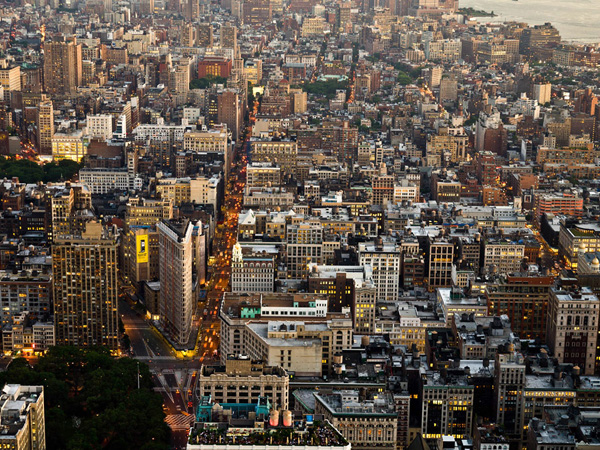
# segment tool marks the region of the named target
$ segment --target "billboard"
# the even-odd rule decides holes
[[[136,238],[137,263],[147,263],[149,259],[149,250],[148,235],[137,235]]]

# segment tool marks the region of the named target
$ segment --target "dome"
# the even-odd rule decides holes
[[[600,266],[600,260],[596,257],[592,260],[591,265],[596,266]]]
[[[579,245],[579,249],[586,249],[586,246],[584,242],[581,242]]]

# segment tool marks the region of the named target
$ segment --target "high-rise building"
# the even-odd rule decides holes
[[[245,0],[242,7],[243,9],[243,22],[246,24],[264,24],[270,22],[272,19],[272,8],[270,0]]]
[[[49,100],[40,102],[38,109],[38,148],[41,155],[52,155],[52,138],[54,134],[54,113],[52,101]]]
[[[231,130],[233,140],[238,140],[243,124],[243,104],[242,99],[239,93],[232,89],[227,89],[219,93],[218,100],[218,122],[226,124],[228,129]]]
[[[511,318],[511,326],[516,335],[528,339],[545,338],[546,334],[547,310],[549,298],[549,291],[554,282],[554,277],[546,276],[536,272],[530,273],[516,273],[501,277],[488,285],[485,290],[489,311],[489,315],[498,316],[505,314]]]
[[[90,221],[81,235],[56,236],[52,247],[54,283],[54,309],[56,329],[56,341],[58,345],[91,346],[105,346],[115,351],[119,348],[118,329],[118,244],[116,238],[108,229],[104,229],[101,224]]]
[[[43,46],[44,48],[44,84],[46,92],[53,96],[60,96],[75,95],[77,87],[82,84],[82,46],[74,39],[69,42],[45,42]]]
[[[273,292],[275,279],[276,265],[273,257],[265,255],[244,255],[241,246],[239,242],[234,245],[232,254],[231,275],[231,289],[233,293],[254,292]]]
[[[78,235],[82,233],[85,228],[85,224],[94,216],[92,209],[91,196],[91,192],[85,184],[74,184],[66,183],[65,185],[55,186],[47,191],[47,208],[51,226],[51,230],[48,231],[48,237],[51,242],[54,237],[64,235]]]
[[[291,174],[295,173],[298,150],[296,141],[286,140],[259,139],[251,139],[251,149],[252,161],[257,162],[274,162],[279,165],[285,174]]]
[[[178,221],[170,220],[160,222],[157,226],[159,237],[159,265],[160,293],[159,306],[160,324],[164,332],[175,344],[185,346],[189,343],[192,330],[192,323],[197,304],[197,288],[198,278],[193,267],[199,268],[202,264],[200,253],[199,241],[196,237],[198,225],[188,220]]]
[[[212,23],[202,23],[197,25],[197,35],[196,42],[197,46],[202,47],[209,48],[213,46],[213,28]]]
[[[359,258],[359,264],[363,266],[368,265],[372,267],[373,277],[373,281],[375,285],[377,294],[377,299],[391,301],[397,300],[399,295],[399,290],[401,259],[401,251],[399,246],[394,243],[390,243],[378,241],[374,243],[360,243],[358,248]]]
[[[426,252],[426,256],[428,260],[428,282],[429,288],[446,287],[452,285],[452,269],[454,258],[454,244],[451,242],[442,238],[436,239],[430,237],[427,239]]]
[[[422,397],[423,401],[421,428],[421,432],[424,438],[432,444],[442,435],[450,435],[462,438],[469,434],[472,426],[473,414],[474,386],[469,380],[469,376],[463,371],[457,370],[452,373],[447,372],[427,372],[424,378]]]
[[[235,25],[222,25],[220,29],[220,44],[221,48],[227,48],[234,49],[235,52],[237,48],[237,29]]]
[[[0,85],[3,89],[4,97],[4,101],[6,104],[10,104],[12,94],[21,90],[21,70],[20,66],[11,64],[7,59],[2,59],[0,62]]]
[[[574,288],[570,290],[551,288],[548,313],[547,343],[560,364],[569,363],[579,367],[584,374],[593,374],[595,369],[596,347],[599,327],[600,299],[588,288]]]
[[[526,366],[522,355],[514,350],[505,353],[497,352],[494,368],[495,372],[495,393],[496,423],[501,423],[507,435],[520,440],[523,432],[524,418],[524,395],[526,376]]]
[[[323,228],[320,224],[308,223],[295,224],[288,225],[286,231],[288,273],[291,278],[298,279],[305,279],[308,274],[309,268],[309,263],[323,264]]]
[[[144,16],[145,15],[152,15],[154,12],[154,0],[141,0],[139,4],[139,9],[140,15]]]

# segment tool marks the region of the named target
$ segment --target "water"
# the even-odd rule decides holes
[[[592,43],[600,43],[600,0],[464,0],[460,0],[460,7],[471,7],[489,12],[494,11],[497,17],[489,18],[479,18],[481,22],[521,21],[533,25],[542,24],[550,21],[559,31],[563,40]]]

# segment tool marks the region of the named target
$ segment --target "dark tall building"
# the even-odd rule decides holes
[[[110,236],[99,223],[89,223],[85,232],[80,236],[64,236],[56,237],[52,250],[54,282],[54,304],[56,339],[57,345],[70,345],[86,347],[93,346],[105,346],[113,350],[119,347],[118,330],[118,288],[117,284],[118,244],[114,236]]]
[[[272,20],[272,8],[270,0],[246,0],[243,5],[243,22],[247,24],[264,24]]]
[[[552,46],[559,44],[561,41],[561,37],[558,30],[549,23],[544,23],[546,24],[525,28],[522,33],[520,38],[519,51],[522,55],[531,56],[535,52],[536,48]]]
[[[54,96],[75,95],[77,87],[81,85],[82,81],[82,46],[74,39],[69,42],[45,42],[43,46],[44,50],[44,86],[47,93]]]

